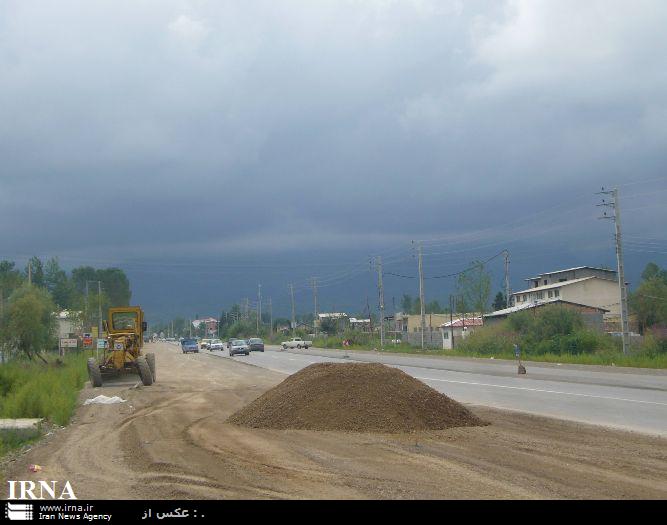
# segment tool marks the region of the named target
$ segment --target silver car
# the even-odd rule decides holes
[[[233,340],[229,349],[229,356],[233,356],[237,354],[243,354],[247,356],[249,355],[250,351],[247,341],[239,339],[235,339],[237,340]]]

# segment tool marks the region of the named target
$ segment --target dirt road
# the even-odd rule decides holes
[[[150,387],[135,387],[135,379],[99,389],[84,388],[81,400],[100,394],[118,395],[127,400],[125,404],[80,406],[71,425],[50,435],[30,451],[4,466],[3,485],[7,491],[6,479],[69,480],[78,498],[170,499],[285,498],[667,498],[667,440],[636,434],[477,407],[471,409],[492,424],[485,427],[462,428],[414,435],[386,435],[325,432],[250,430],[223,423],[232,413],[285,378],[282,374],[203,353],[183,355],[177,346],[163,343],[152,345],[157,355],[158,382]],[[44,469],[36,474],[27,470],[30,463],[40,464]]]

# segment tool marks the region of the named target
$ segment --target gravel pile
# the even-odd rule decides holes
[[[380,364],[368,363],[323,363],[312,365],[292,375],[229,418],[228,423],[254,428],[318,430],[395,433],[419,430],[438,430],[454,427],[477,426],[486,424],[460,404],[400,370]]]

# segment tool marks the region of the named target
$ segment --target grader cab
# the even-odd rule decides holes
[[[117,307],[109,309],[108,318],[104,323],[104,327],[107,333],[107,345],[98,359],[88,358],[88,370],[91,383],[93,387],[101,387],[105,377],[114,376],[126,373],[138,373],[144,386],[149,386],[156,380],[155,365],[155,355],[151,353],[143,354],[144,334],[147,328],[141,307]]]

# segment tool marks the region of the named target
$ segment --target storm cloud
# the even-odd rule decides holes
[[[578,254],[576,264],[613,263],[608,224],[597,221],[592,193],[603,186],[626,185],[628,231],[661,238],[667,212],[664,202],[667,131],[667,3],[660,1],[558,1],[518,0],[499,2],[433,0],[245,1],[57,1],[10,0],[0,3],[0,233],[4,258],[59,255],[64,263],[160,261],[168,280],[170,259],[248,260],[247,282],[273,278],[251,268],[256,261],[273,262],[283,288],[291,249],[322,256],[318,260],[364,261],[365,254],[405,247],[408,258],[412,238],[466,243],[469,252],[447,258],[452,267],[494,251],[494,243],[521,241],[527,254],[532,242],[560,250],[558,261],[569,266],[568,250]]]

